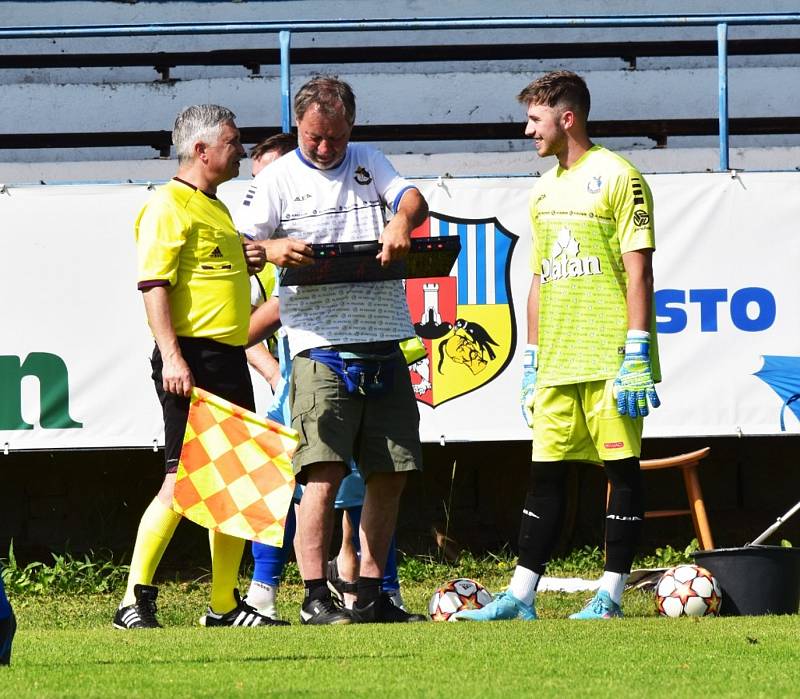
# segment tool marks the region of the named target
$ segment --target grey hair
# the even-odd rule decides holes
[[[297,120],[301,120],[308,109],[314,104],[322,113],[329,117],[334,117],[342,110],[346,120],[351,127],[355,123],[356,110],[355,95],[350,85],[334,76],[326,75],[318,75],[304,84],[297,93],[294,100],[294,109]]]
[[[235,114],[230,110],[222,106],[211,104],[191,106],[183,110],[176,119],[172,133],[172,140],[180,163],[191,161],[194,157],[193,146],[198,140],[207,143],[214,143],[219,137],[222,125],[235,119]]]

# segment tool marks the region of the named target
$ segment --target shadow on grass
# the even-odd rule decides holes
[[[270,663],[287,661],[291,662],[300,661],[341,661],[368,660],[372,659],[381,661],[392,660],[403,660],[415,658],[415,654],[406,653],[400,654],[358,654],[354,653],[340,654],[324,654],[298,654],[274,656],[270,657],[241,655],[235,657],[225,658],[206,656],[208,657],[189,659],[168,658],[126,659],[128,660],[111,659],[85,660],[79,664],[71,660],[67,661],[27,662],[26,667],[67,667],[74,668],[79,665],[89,666],[132,665],[140,665],[144,663],[148,665],[195,665],[229,663]]]

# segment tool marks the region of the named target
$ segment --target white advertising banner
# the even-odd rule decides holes
[[[153,347],[136,284],[133,220],[150,193],[144,184],[9,187],[0,194],[2,327],[0,331],[0,450],[147,447],[164,443],[160,412],[150,376],[149,355]],[[771,173],[648,175],[656,204],[656,307],[664,382],[657,388],[663,404],[646,420],[645,437],[781,433],[781,419],[787,432],[800,433],[800,400],[783,405],[800,391],[800,229],[800,173]],[[526,333],[525,308],[530,279],[530,237],[526,206],[532,178],[479,178],[417,182],[430,204],[431,216],[424,230],[431,235],[459,235],[463,249],[449,277],[407,282],[407,295],[414,324],[430,355],[410,369],[421,415],[423,441],[481,441],[530,439],[518,405],[522,350]],[[234,208],[248,185],[243,180],[225,184],[219,195]],[[265,407],[270,398],[267,386],[255,376],[258,406]]]

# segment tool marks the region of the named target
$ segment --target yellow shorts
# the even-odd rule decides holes
[[[598,462],[640,456],[643,419],[619,415],[612,393],[613,379],[574,384],[536,388],[533,415],[532,461],[557,461],[568,460]]]

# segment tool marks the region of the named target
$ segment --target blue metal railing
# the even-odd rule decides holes
[[[719,128],[719,170],[729,170],[729,129],[728,96],[727,55],[727,23],[721,21],[717,26],[718,70],[718,106]]]
[[[288,22],[235,22],[126,24],[55,26],[0,27],[0,39],[72,38],[235,34],[278,34],[280,50],[282,130],[289,131],[291,123],[290,79],[290,49],[292,33],[372,31],[397,31],[491,29],[576,28],[637,27],[717,27],[719,123],[719,170],[729,169],[729,128],[727,62],[727,30],[730,25],[787,25],[800,24],[800,13],[773,13],[768,14],[726,14],[650,15],[571,17],[566,16],[550,17],[442,18],[407,19],[311,20]]]
[[[284,133],[288,133],[291,128],[291,109],[290,86],[291,79],[290,74],[291,65],[290,62],[290,51],[291,31],[282,30],[279,34],[280,56],[280,78],[281,100],[282,129]]]

